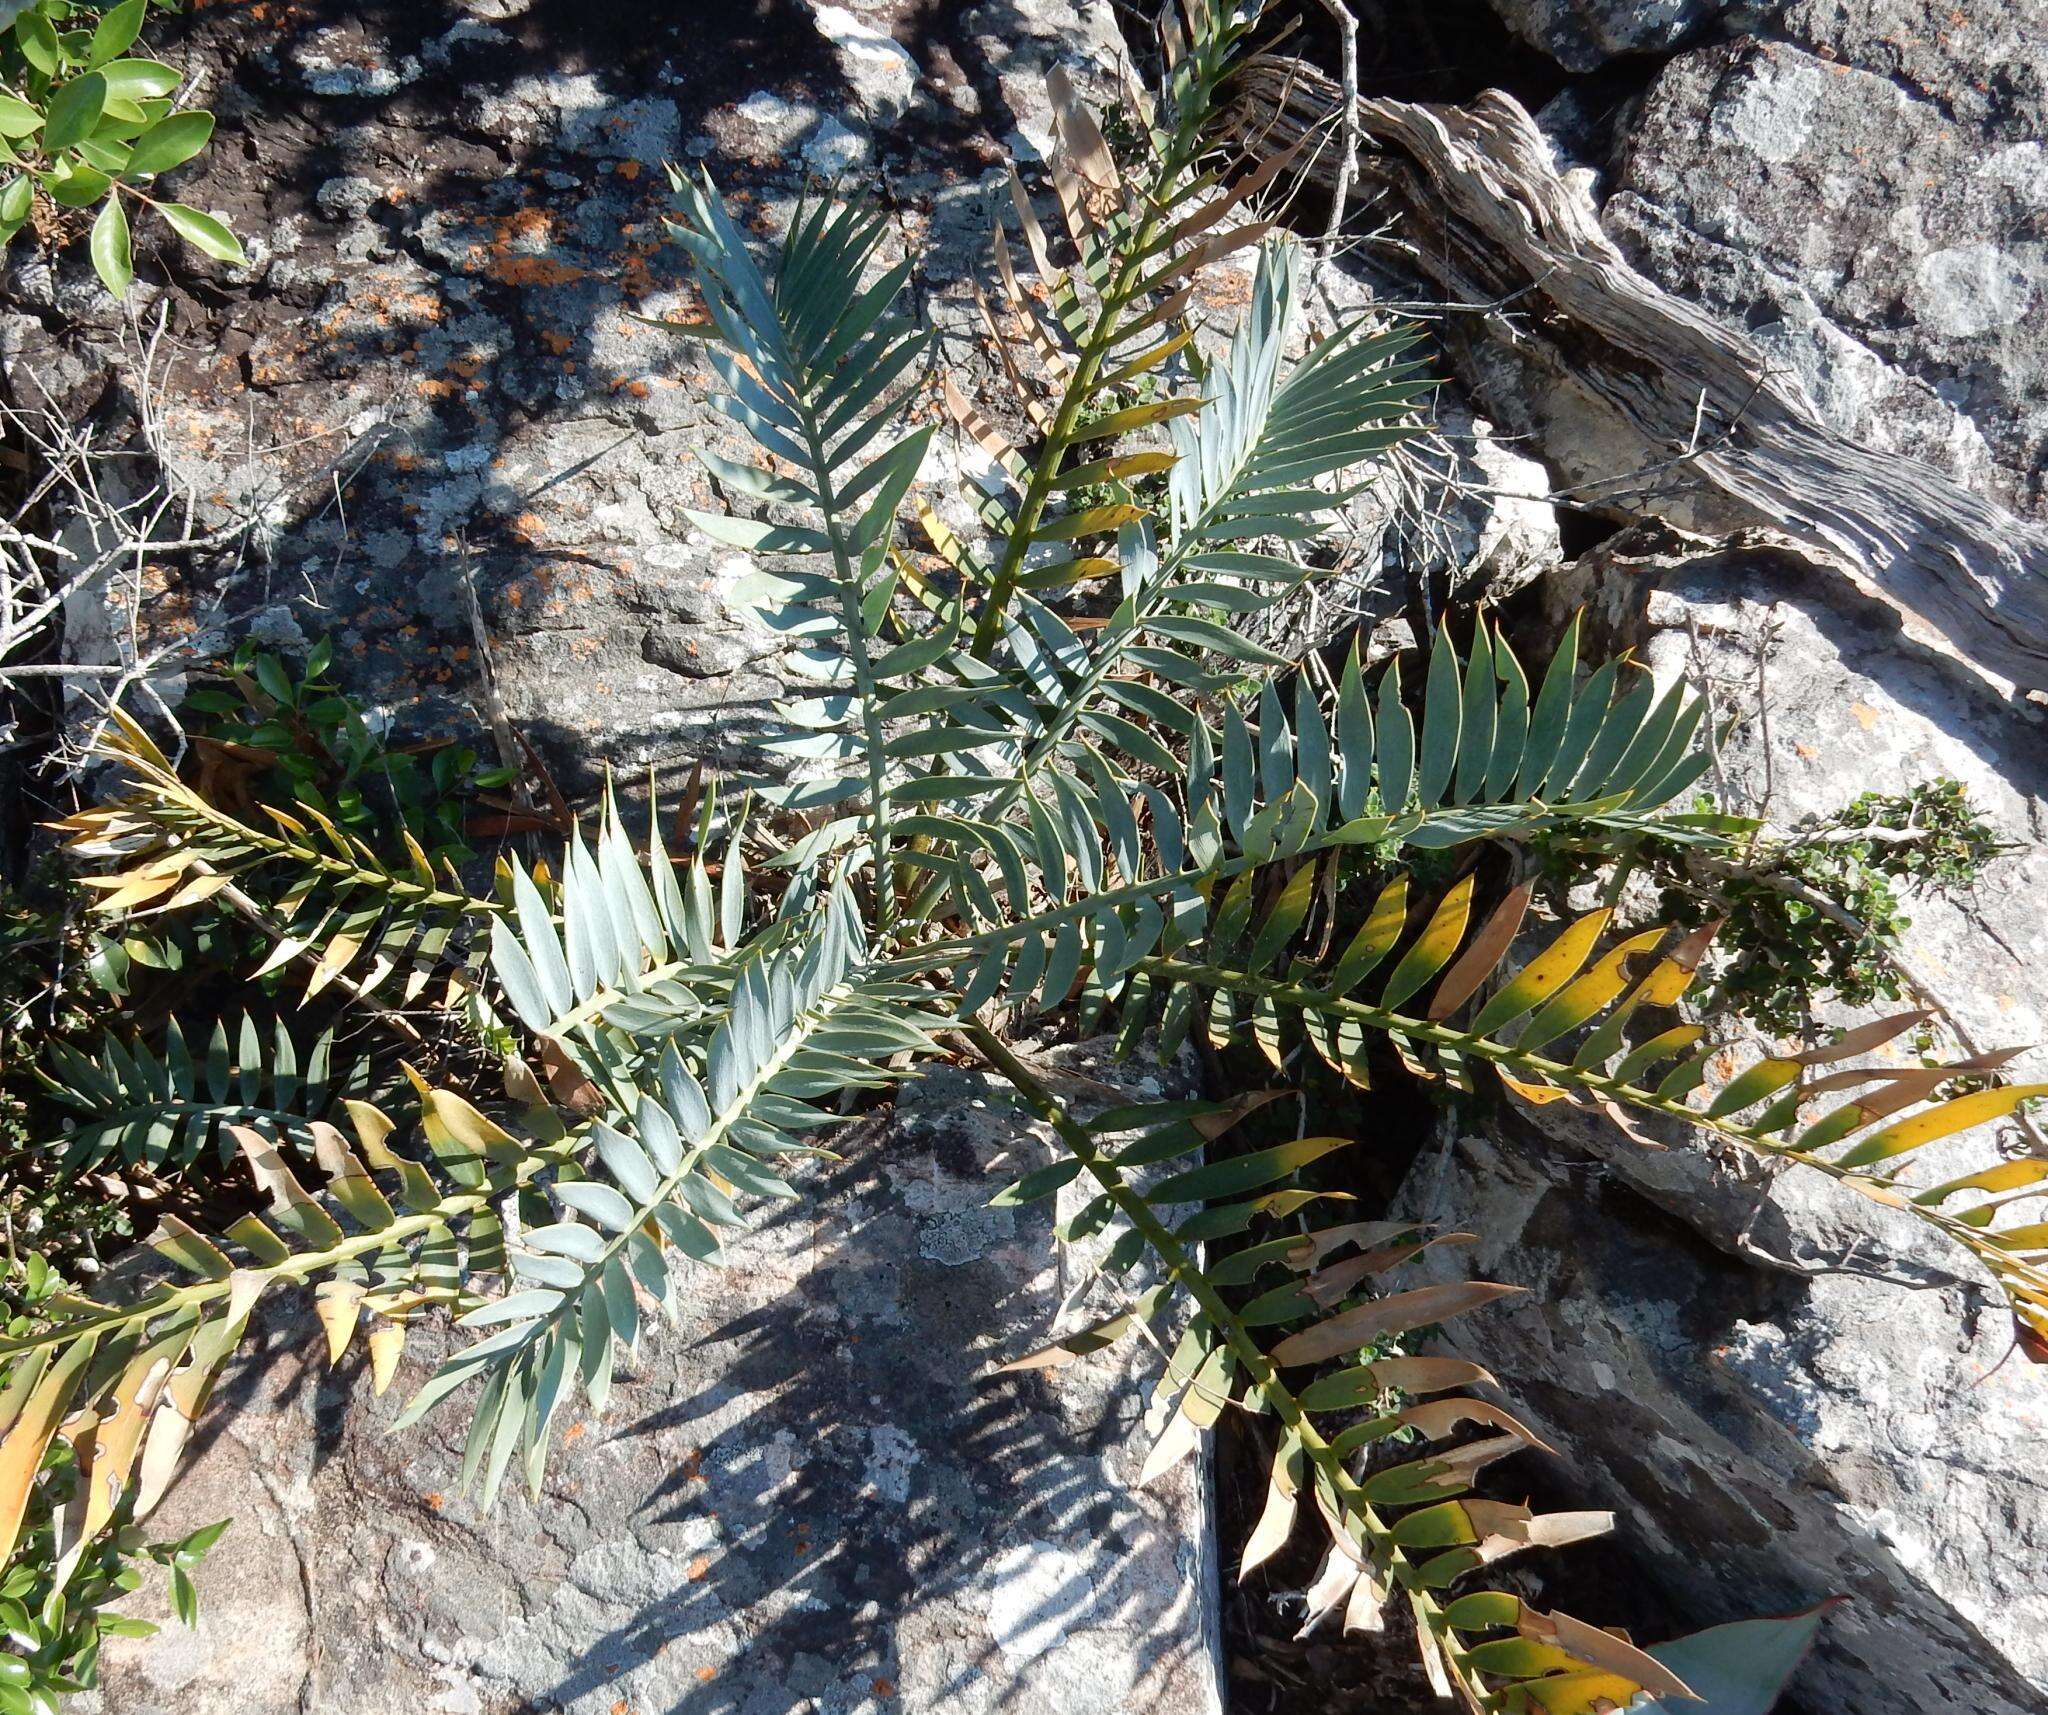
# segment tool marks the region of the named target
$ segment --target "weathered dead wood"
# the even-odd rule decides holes
[[[1507,94],[1490,90],[1464,108],[1368,99],[1358,105],[1361,136],[1379,151],[1362,175],[1394,201],[1412,258],[1452,303],[1492,306],[1486,362],[1466,377],[1493,411],[1533,434],[1579,498],[1708,534],[1768,530],[1900,612],[1909,632],[2008,686],[2048,689],[2048,532],[1909,457],[1862,448],[1827,427],[1748,339],[1634,271],[1602,230],[1591,202],[1556,171],[1547,145],[1526,111]],[[1273,151],[1328,125],[1344,99],[1335,83],[1305,63],[1268,56],[1239,76],[1238,132],[1254,150]],[[1501,399],[1504,360],[1513,399]]]

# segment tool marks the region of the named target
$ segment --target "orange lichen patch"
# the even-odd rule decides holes
[[[1882,718],[1879,710],[1859,701],[1853,701],[1849,707],[1849,711],[1864,731],[1872,731]]]
[[[1204,304],[1216,308],[1239,307],[1249,303],[1252,292],[1252,282],[1249,274],[1233,270],[1217,270],[1203,277],[1197,287],[1197,295]]]
[[[528,205],[495,222],[491,237],[481,246],[471,246],[466,259],[472,271],[480,268],[488,277],[501,283],[519,286],[559,286],[584,278],[590,270],[547,253],[554,242],[555,216],[546,208]]]
[[[445,1496],[439,1492],[427,1492],[422,1497],[424,1504],[431,1510],[438,1512],[443,1507]]]
[[[709,1557],[699,1555],[690,1562],[686,1570],[686,1578],[693,1582],[702,1581],[708,1574],[711,1563]]]
[[[555,355],[563,355],[574,347],[575,335],[560,330],[548,329],[541,332],[540,337],[543,344]]]
[[[479,373],[485,361],[481,356],[474,354],[466,354],[450,363],[449,368],[452,373],[465,379],[472,379]]]
[[[415,381],[417,391],[434,398],[449,398],[457,396],[466,391],[466,383],[460,380],[423,377]]]
[[[703,1448],[693,1448],[681,1463],[679,1473],[683,1480],[700,1482],[705,1481],[702,1469]]]
[[[613,170],[617,175],[630,181],[637,180],[642,170],[641,163],[637,160],[628,159],[617,163]]]
[[[709,1683],[716,1678],[716,1669],[708,1665],[698,1667],[695,1671],[695,1678],[701,1683]]]
[[[256,358],[252,356],[248,368],[249,380],[257,386],[283,384],[293,377],[288,363],[270,357]]]
[[[564,1433],[564,1441],[565,1445],[573,1442],[582,1437],[586,1431],[586,1425],[580,1422],[570,1425]]]
[[[524,511],[511,520],[507,530],[517,539],[529,545],[538,546],[546,541],[548,533],[546,521],[533,511]]]
[[[871,1692],[874,1696],[882,1698],[893,1698],[896,1694],[897,1687],[893,1681],[885,1677],[878,1677],[871,1681]]]
[[[545,208],[529,206],[518,210],[498,223],[498,243],[524,243],[530,245],[544,245],[550,241],[555,219]]]
[[[1796,755],[1803,761],[1813,761],[1818,759],[1820,752],[1816,747],[1803,743],[1795,742],[1793,748]]]
[[[527,287],[564,286],[587,277],[589,270],[551,256],[514,254],[492,257],[486,271],[490,278],[502,284]]]
[[[329,337],[338,336],[350,326],[365,322],[388,329],[407,322],[439,323],[445,315],[445,307],[434,293],[408,287],[390,277],[373,273],[356,283],[345,300],[323,315],[318,326]]]

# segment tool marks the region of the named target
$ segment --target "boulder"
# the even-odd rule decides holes
[[[689,1271],[677,1320],[646,1331],[604,1417],[569,1413],[538,1499],[508,1492],[488,1518],[460,1493],[460,1408],[394,1436],[389,1422],[444,1349],[445,1335],[417,1333],[390,1394],[373,1404],[355,1359],[327,1373],[312,1317],[271,1313],[223,1383],[191,1464],[151,1526],[167,1536],[228,1516],[235,1521],[201,1572],[201,1622],[191,1631],[170,1621],[159,1589],[130,1606],[167,1622],[155,1639],[109,1642],[101,1692],[80,1701],[81,1715],[667,1715],[987,1715],[1022,1707],[1058,1715],[1220,1715],[1215,1557],[1206,1526],[1206,1472],[1190,1461],[1140,1490],[1132,1486],[1150,1442],[1139,1420],[1155,1355],[1137,1341],[1064,1370],[989,1377],[991,1365],[1041,1343],[1093,1254],[1054,1246],[1050,1223],[1081,1206],[987,1207],[1009,1177],[1052,1158],[1053,1142],[977,1075],[942,1068],[906,1088],[894,1112],[855,1126],[796,1178],[800,1195],[731,1243],[724,1266]],[[1053,1076],[1076,1103],[1187,1093],[1185,1076],[1114,1058],[1106,1042],[1056,1055]]]
[[[1782,373],[1800,382],[1821,420],[1852,441],[1926,462],[2024,514],[2048,516],[2048,339],[2038,307],[2048,295],[2048,162],[2043,87],[2048,81],[2048,4],[1966,9],[1927,27],[1924,7],[1869,4],[1790,7],[1761,35],[1686,51],[1664,65],[1625,121],[1606,182],[1601,222],[1633,264],[1657,283],[1745,331]]]
[[[182,198],[231,217],[252,258],[245,271],[207,264],[140,225],[142,314],[169,322],[157,449],[195,501],[202,528],[247,523],[248,545],[184,576],[191,600],[140,616],[148,643],[242,631],[273,607],[305,638],[331,634],[341,676],[407,736],[474,729],[486,656],[507,715],[538,747],[570,797],[593,790],[607,760],[628,780],[741,762],[781,688],[780,641],[728,606],[724,594],[748,562],[693,529],[684,509],[721,507],[696,450],[742,454],[740,431],[704,404],[706,371],[692,345],[645,322],[694,314],[685,255],[666,238],[667,163],[710,172],[763,242],[786,226],[806,181],[841,173],[896,213],[890,262],[914,245],[923,266],[916,311],[934,322],[968,392],[988,383],[968,281],[985,250],[985,189],[1014,152],[1029,162],[1050,134],[1044,75],[1059,62],[1089,99],[1110,100],[1122,47],[1110,8],[1060,0],[928,10],[900,0],[674,12],[484,0],[371,25],[337,0],[318,0],[261,29],[230,8],[195,13],[164,50],[205,80],[222,136],[179,180]],[[8,252],[0,351],[16,404],[106,402],[101,432],[115,442],[139,432],[128,392],[141,385],[122,320],[76,246],[51,269],[23,243]]]

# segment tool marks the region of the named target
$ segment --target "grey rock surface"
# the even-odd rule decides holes
[[[1797,1684],[1807,1709],[1893,1715],[1950,1707],[2024,1715],[2048,1696],[2048,1604],[2038,1574],[2048,1550],[2048,1492],[2036,1452],[2048,1424],[2048,1373],[2012,1352],[2011,1321],[1966,1261],[1907,1219],[1806,1171],[1772,1175],[1679,1129],[1652,1133],[1665,1148],[1644,1148],[1601,1118],[1558,1104],[1423,1157],[1403,1193],[1407,1208],[1481,1236],[1456,1265],[1530,1290],[1457,1325],[1456,1337],[1565,1453],[1575,1497],[1617,1509],[1622,1539],[1675,1613],[1694,1626],[1846,1596]],[[1837,808],[1857,792],[1952,776],[2013,844],[1970,895],[1909,897],[1905,960],[1983,1047],[2040,1041],[2048,1009],[2048,930],[2038,904],[2047,885],[2048,741],[2042,709],[2003,701],[1960,668],[1902,642],[1890,618],[1768,551],[1676,545],[1630,553],[1625,535],[1546,590],[1556,612],[1585,601],[1601,652],[1631,644],[1664,684],[1682,675],[1710,687],[1733,729],[1720,748],[1726,801],[1787,827]],[[1937,1145],[1908,1177],[1923,1184],[1986,1166],[2019,1138]],[[2038,1051],[2015,1070],[2040,1077]]]
[[[1654,53],[1671,49],[1728,10],[1729,0],[1490,0],[1494,11],[1521,39],[1549,55],[1570,72],[1592,71],[1620,55]]]
[[[1110,7],[1069,0],[1007,0],[934,10],[897,0],[678,7],[496,0],[380,16],[322,0],[271,26],[225,10],[200,14],[165,48],[210,90],[226,138],[180,179],[180,196],[228,215],[248,240],[249,268],[222,270],[168,244],[140,273],[170,283],[138,306],[168,315],[164,451],[199,498],[202,526],[252,521],[251,548],[177,605],[144,613],[154,642],[207,627],[242,630],[273,606],[288,609],[304,635],[332,634],[343,674],[407,734],[474,728],[480,664],[472,597],[508,716],[539,748],[571,797],[592,789],[606,759],[628,779],[738,762],[781,688],[780,643],[723,600],[746,561],[692,529],[683,508],[719,506],[695,449],[741,453],[737,429],[704,406],[694,346],[635,318],[689,318],[686,258],[666,237],[666,162],[709,170],[764,241],[786,224],[806,179],[846,172],[897,217],[889,261],[915,246],[923,266],[916,312],[942,329],[944,358],[974,391],[983,361],[968,284],[985,242],[984,190],[1013,153],[1033,161],[1050,137],[1044,74],[1060,62],[1090,98],[1109,99],[1121,44]],[[19,246],[6,285],[18,313],[0,326],[0,357],[16,402],[102,409],[111,435],[132,424],[122,318],[76,253],[51,268]]]
[[[228,1379],[198,1455],[158,1517],[167,1532],[234,1517],[204,1572],[201,1625],[110,1646],[97,1709],[116,1715],[884,1715],[888,1714],[1220,1715],[1204,1474],[1190,1461],[1139,1491],[1148,1350],[1136,1342],[1060,1372],[986,1378],[989,1365],[1040,1344],[1084,1266],[1085,1253],[1055,1253],[1051,1206],[986,1207],[1007,1178],[1051,1158],[1052,1141],[972,1074],[941,1070],[906,1089],[896,1111],[841,1135],[839,1161],[808,1164],[796,1204],[775,1207],[730,1245],[726,1265],[690,1271],[677,1325],[654,1320],[603,1418],[567,1421],[539,1501],[510,1493],[487,1519],[459,1495],[460,1421],[389,1434],[388,1422],[442,1348],[418,1335],[389,1396],[372,1404],[356,1362],[326,1373],[311,1319],[272,1318]],[[1102,1046],[1060,1055],[1076,1103],[1186,1091],[1173,1075],[1113,1060]]]
[[[1854,441],[1928,462],[2020,512],[2040,516],[2048,503],[2048,339],[2039,307],[2048,293],[2048,9],[2037,0],[1971,8],[1849,0],[1768,10],[1752,35],[1689,49],[1664,64],[1625,120],[1603,185],[1602,222],[1632,263],[1661,285],[1746,331],[1810,397],[1821,419]]]

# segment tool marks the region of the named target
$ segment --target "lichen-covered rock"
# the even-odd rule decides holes
[[[387,1425],[443,1344],[422,1333],[389,1397],[372,1405],[355,1363],[324,1374],[311,1318],[274,1317],[223,1385],[194,1461],[157,1519],[168,1532],[234,1517],[203,1572],[201,1624],[109,1646],[97,1707],[110,1715],[857,1715],[987,1715],[1020,1708],[1060,1715],[1218,1715],[1214,1580],[1201,1473],[1192,1462],[1137,1491],[1149,1350],[1136,1342],[1060,1372],[988,1377],[990,1365],[1041,1343],[1085,1259],[1052,1245],[1050,1207],[988,1208],[994,1190],[1051,1155],[1052,1142],[979,1077],[942,1069],[906,1089],[892,1116],[857,1126],[837,1142],[841,1158],[796,1173],[799,1197],[732,1242],[724,1267],[690,1269],[677,1323],[652,1326],[602,1418],[568,1417],[538,1501],[510,1494],[487,1519],[459,1494],[460,1408],[395,1436]],[[1185,1082],[1095,1047],[1056,1057],[1076,1103],[1186,1092]]]
[[[2048,122],[2048,8],[2039,0],[1961,9],[1861,0],[1854,4],[1797,4],[1757,22],[1765,34],[1681,52],[1661,70],[1624,123],[1602,204],[1602,223],[1635,265],[1661,285],[1741,327],[1808,393],[1821,419],[1851,440],[1926,461],[2023,513],[2048,511],[2048,281]]]
[[[164,51],[194,69],[221,116],[220,140],[180,177],[178,195],[231,216],[252,257],[248,270],[221,270],[171,246],[139,267],[144,315],[164,309],[178,355],[165,378],[163,452],[198,497],[201,525],[253,522],[252,549],[176,616],[146,611],[147,641],[194,624],[245,627],[252,614],[289,603],[303,635],[331,634],[343,678],[408,733],[473,727],[480,665],[472,596],[506,709],[574,797],[609,760],[629,779],[741,762],[781,688],[780,647],[722,598],[744,561],[692,529],[683,509],[721,507],[696,450],[741,451],[737,428],[706,407],[696,348],[644,321],[694,315],[685,256],[667,238],[667,162],[710,170],[763,243],[785,226],[806,180],[845,174],[850,189],[884,198],[922,268],[917,306],[974,392],[981,344],[967,283],[984,241],[984,180],[1049,127],[1045,72],[1062,62],[1087,95],[1108,99],[1121,46],[1109,8],[1063,0],[930,10],[904,1],[674,9],[481,0],[369,22],[338,0],[317,0],[262,24],[238,7],[197,11]],[[0,354],[15,402],[82,410],[104,400],[108,435],[132,426],[121,407],[122,321],[76,247],[50,268],[23,242],[8,251]]]

